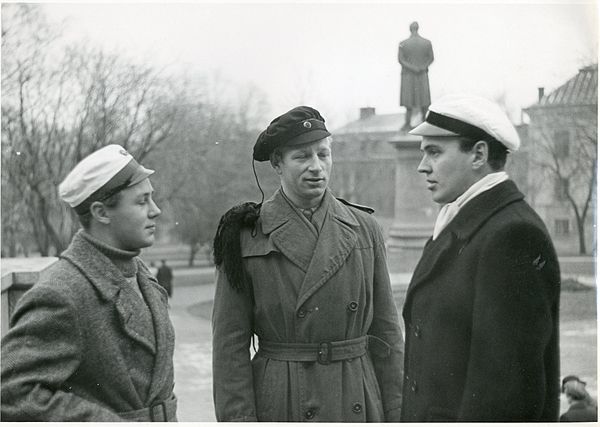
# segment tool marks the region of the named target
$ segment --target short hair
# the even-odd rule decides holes
[[[508,149],[501,143],[495,140],[484,141],[488,147],[488,157],[487,162],[494,171],[499,171],[503,169],[507,160]],[[461,136],[459,140],[459,147],[462,152],[469,152],[479,140],[463,137]]]
[[[100,201],[102,203],[107,207],[112,208],[116,207],[119,203],[121,199],[121,193],[120,191],[115,194],[111,195],[105,199]],[[79,222],[80,222],[84,229],[88,230],[91,224],[92,216],[89,210],[87,212],[81,215],[78,215]]]
[[[563,390],[566,396],[571,398],[575,400],[582,401],[588,399],[588,394],[585,388],[584,384],[576,380],[572,380],[565,383],[563,387]]]

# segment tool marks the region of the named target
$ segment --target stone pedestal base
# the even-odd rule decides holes
[[[401,263],[400,269],[411,273],[422,253],[423,248],[427,240],[432,234],[433,227],[438,211],[438,207],[431,199],[431,195],[427,189],[424,176],[418,173],[417,169],[422,156],[420,149],[421,137],[405,134],[401,134],[388,141],[397,149],[396,166],[396,173],[394,222],[389,234],[388,249],[394,262]]]

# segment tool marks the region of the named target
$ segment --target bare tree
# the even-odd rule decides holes
[[[597,155],[597,106],[582,106],[578,107],[571,107],[567,115],[563,109],[556,109],[545,113],[543,125],[538,124],[534,135],[539,151],[532,159],[534,165],[538,166],[543,173],[546,183],[554,187],[554,197],[569,206],[575,218],[579,240],[579,254],[587,254],[586,235],[586,222],[596,193]]]
[[[26,233],[31,235],[41,255],[48,255],[52,247],[58,254],[65,248],[78,225],[71,211],[58,199],[57,186],[73,166],[84,157],[102,146],[113,143],[122,145],[141,161],[145,157],[169,136],[173,129],[178,108],[176,101],[178,92],[152,68],[132,64],[116,56],[86,46],[57,47],[51,31],[36,7],[22,4],[3,5],[2,70],[2,186],[3,196],[2,215],[3,229],[11,240],[17,234],[22,242],[27,239],[21,221],[27,218],[29,225]]]
[[[259,132],[258,128],[264,125],[265,104],[264,97],[256,88],[249,86],[238,88],[217,75],[189,83],[181,100],[186,106],[180,112],[177,128],[162,149],[154,152],[150,159],[161,167],[154,180],[158,189],[157,199],[165,208],[165,225],[177,239],[189,247],[189,265],[193,265],[197,250],[211,243],[221,215],[234,204],[253,198],[258,192],[255,186],[251,165],[251,154],[252,146]],[[227,89],[236,91],[236,99],[228,103]]]

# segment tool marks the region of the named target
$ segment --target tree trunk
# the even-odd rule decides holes
[[[578,231],[579,239],[579,253],[580,255],[584,255],[587,253],[585,237],[585,218],[581,218],[578,216],[576,216],[577,227]]]

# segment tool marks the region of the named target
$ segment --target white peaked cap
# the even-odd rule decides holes
[[[123,189],[137,184],[152,174],[155,171],[141,166],[121,145],[110,144],[92,153],[80,161],[61,183],[58,188],[60,198],[76,210],[78,214],[86,213],[92,202],[105,199]]]
[[[462,136],[479,140],[495,140],[501,143],[511,152],[517,151],[520,146],[520,140],[515,128],[510,121],[506,113],[502,111],[498,105],[484,98],[472,95],[460,94],[452,94],[441,97],[430,105],[425,121],[409,132],[414,135],[429,136]]]

